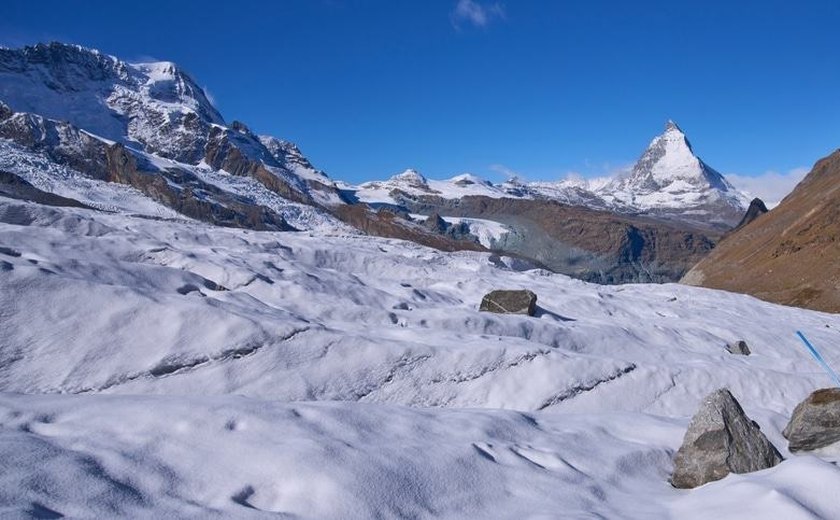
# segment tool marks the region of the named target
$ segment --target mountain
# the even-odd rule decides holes
[[[446,180],[428,180],[413,169],[384,181],[367,182],[352,188],[359,199],[372,204],[400,204],[399,193],[416,197],[429,195],[451,200],[473,195],[495,198],[508,198],[550,201],[628,215],[645,216],[723,232],[735,226],[743,216],[750,200],[734,187],[720,174],[696,156],[684,132],[672,121],[667,121],[664,133],[654,138],[628,175],[608,180],[566,180],[555,182],[523,182],[514,178],[498,185],[470,174],[462,174]]]
[[[760,215],[725,238],[712,253],[701,261],[684,276],[683,283],[746,293],[768,301],[831,312],[840,312],[840,293],[836,290],[840,284],[840,223],[840,150],[816,162],[811,171],[779,205],[765,214]]]
[[[645,214],[702,223],[717,224],[723,227],[731,227],[741,219],[749,201],[744,194],[735,189],[724,177],[696,156],[684,132],[672,121],[667,121],[664,133],[654,138],[627,177],[616,179],[595,191],[609,203],[617,208],[625,207]]]
[[[345,203],[334,183],[324,173],[314,168],[295,145],[282,140],[254,134],[245,124],[235,121],[228,125],[195,81],[176,64],[164,62],[130,64],[92,49],[53,42],[19,49],[0,49],[0,146],[0,168],[41,190],[77,199],[81,203],[109,210],[184,216],[221,225],[262,229],[311,229],[319,227],[350,229],[332,214],[331,208]]]

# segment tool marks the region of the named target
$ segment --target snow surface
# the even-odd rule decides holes
[[[540,270],[515,271],[510,261],[482,253],[444,253],[402,241],[349,235],[256,232],[0,200],[0,432],[0,516],[258,517],[273,512],[296,518],[831,518],[840,515],[833,491],[840,483],[836,452],[791,456],[780,433],[797,402],[830,382],[798,343],[793,331],[803,329],[835,367],[840,316],[768,304],[747,296],[678,285],[597,286]],[[726,385],[788,460],[775,468],[747,475],[734,475],[692,491],[675,490],[666,482],[689,419],[705,394]],[[476,312],[482,295],[495,288],[529,288],[539,295],[536,317],[507,316]],[[729,355],[725,343],[744,338],[754,353],[748,357]]]

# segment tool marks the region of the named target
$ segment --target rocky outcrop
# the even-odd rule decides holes
[[[746,212],[741,220],[733,230],[733,231],[741,228],[752,222],[762,215],[769,211],[764,202],[759,198],[754,198],[751,202]]]
[[[227,227],[239,227],[260,230],[289,231],[294,229],[279,215],[264,207],[239,198],[213,185],[202,181],[189,171],[177,168],[156,171],[140,167],[138,159],[119,143],[107,147],[106,153],[108,169],[108,181],[132,185],[151,198],[189,217]]]
[[[433,232],[441,234],[445,234],[448,227],[447,223],[443,220],[439,214],[435,213],[427,217],[423,223],[423,227]]]
[[[805,178],[777,207],[724,238],[716,248],[684,276],[683,283],[749,294],[771,302],[830,312],[840,312],[840,291],[836,290],[840,282],[840,150],[817,162]]]
[[[691,421],[683,442],[675,457],[675,467],[671,482],[675,488],[692,488],[721,479],[730,473],[746,473],[772,467],[782,461],[781,455],[760,430],[757,424],[748,418],[739,404],[727,389],[719,389],[707,397]]]
[[[535,314],[537,297],[536,294],[528,290],[494,290],[483,297],[479,310],[487,312],[492,312],[502,314],[521,314],[532,316]]]
[[[742,355],[747,356],[751,354],[750,348],[744,340],[739,340],[734,342],[733,342],[726,345],[726,349],[730,354],[737,355]]]
[[[792,452],[812,450],[828,446],[835,443],[840,442],[840,388],[835,387],[817,390],[795,408],[790,421],[782,433],[789,442],[789,450]]]
[[[487,251],[483,246],[470,239],[458,240],[447,235],[443,235],[430,231],[421,225],[410,222],[395,212],[387,209],[374,210],[363,204],[343,205],[332,208],[333,214],[342,221],[369,235],[407,240],[443,251]]]
[[[7,119],[12,116],[13,112],[8,105],[7,105],[1,101],[0,102],[0,121],[3,121]]]

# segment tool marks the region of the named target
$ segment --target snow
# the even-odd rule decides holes
[[[444,221],[450,224],[459,224],[464,223],[468,225],[471,234],[478,238],[480,244],[488,248],[492,248],[502,237],[510,232],[510,228],[502,223],[487,219],[468,218],[462,217],[440,216]],[[422,222],[429,218],[425,215],[417,214],[410,214],[411,218]]]
[[[840,483],[835,454],[791,455],[780,433],[797,402],[830,382],[798,343],[793,331],[803,329],[834,366],[840,365],[836,344],[840,316],[768,304],[747,296],[678,285],[597,286],[540,270],[518,271],[482,252],[444,253],[403,241],[350,235],[257,232],[67,208],[52,208],[0,198],[0,433],[0,515],[95,517],[259,517],[274,511],[298,518],[442,517],[447,518],[742,518],[746,516],[828,518],[840,515],[833,492]],[[787,459],[775,468],[747,475],[734,475],[691,491],[673,489],[666,480],[689,419],[703,396],[726,385]],[[476,311],[482,295],[494,288],[529,288],[539,296],[536,317],[494,315]],[[744,338],[754,355],[730,356],[723,345]]]

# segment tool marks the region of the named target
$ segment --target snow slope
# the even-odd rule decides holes
[[[297,518],[549,518],[553,517],[662,518],[743,518],[746,513],[788,518],[827,518],[840,514],[831,490],[840,484],[840,471],[830,462],[837,454],[790,456],[780,433],[795,405],[812,390],[830,383],[797,342],[793,330],[803,329],[836,367],[839,316],[771,305],[746,296],[676,285],[596,286],[540,270],[516,271],[509,260],[481,253],[444,253],[401,241],[349,235],[256,232],[74,209],[60,209],[0,199],[0,405],[0,511],[9,516],[60,514],[77,517],[127,516],[254,517],[273,510]],[[693,491],[678,491],[667,485],[672,456],[700,399],[720,386],[727,386],[789,460],[768,471],[726,478]],[[481,296],[493,288],[529,288],[540,296],[535,318],[477,313]],[[726,353],[725,342],[744,338],[755,354],[744,358]]]

